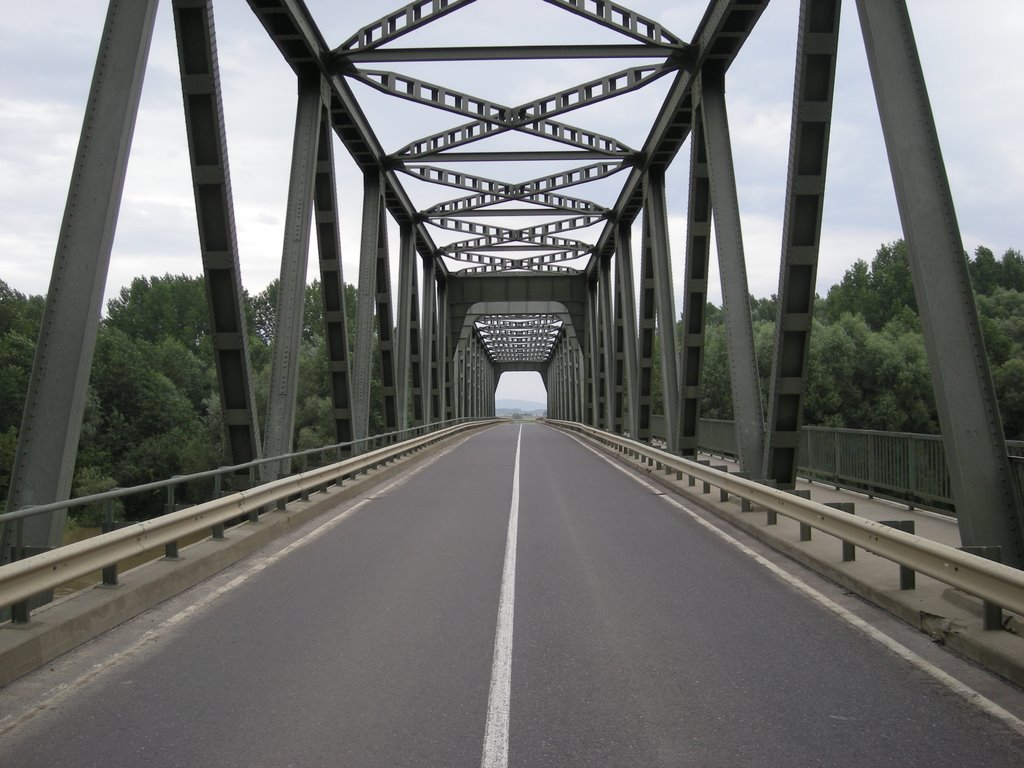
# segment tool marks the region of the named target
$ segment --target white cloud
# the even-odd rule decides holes
[[[0,273],[0,277],[26,293],[45,292],[106,4],[103,0],[53,0],[23,6],[0,19]],[[1023,5],[1009,0],[908,0],[966,249],[1024,247],[1024,219],[1019,212],[1024,189],[1024,158],[1018,134],[1024,121]],[[246,4],[216,3],[217,30],[232,181],[243,281],[250,291],[260,291],[279,271],[295,102],[295,79]],[[201,271],[169,2],[160,8],[111,266],[108,296],[134,276],[167,272],[196,274]],[[771,3],[728,75],[727,93],[750,288],[758,296],[776,292],[792,91],[796,2]],[[878,245],[901,235],[854,3],[844,3],[818,285],[823,294],[857,258],[871,259]],[[573,34],[608,42],[622,39],[541,2],[518,2],[506,22],[494,23],[510,3],[481,0],[410,37],[403,44],[486,42],[505,44],[522,31],[533,42],[555,42]],[[357,281],[361,210],[361,174],[336,140],[343,260],[347,281]],[[306,0],[332,46],[391,7],[375,0]],[[378,117],[386,145],[460,122],[457,116],[408,107]],[[703,0],[636,0],[627,4],[688,40],[705,7]],[[685,146],[668,175],[668,200],[678,286],[683,255],[688,150]],[[597,127],[638,145],[646,133],[630,134],[632,113],[653,97],[645,91],[614,106],[593,107]],[[563,85],[565,62],[518,72],[516,99],[549,93]],[[485,96],[497,90],[479,76],[486,68],[462,67],[455,86]],[[392,266],[397,264],[397,230],[390,227]],[[309,277],[316,276],[316,251],[310,254]],[[565,122],[586,122],[582,113],[566,115]],[[710,299],[721,301],[715,274]],[[591,198],[583,187],[566,193]],[[546,173],[539,165],[523,178]]]

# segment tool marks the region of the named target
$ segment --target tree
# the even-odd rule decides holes
[[[201,341],[209,335],[209,312],[203,278],[168,274],[161,277],[135,278],[131,284],[121,289],[117,297],[108,301],[105,324],[124,333],[130,338],[156,342],[166,338],[175,339],[191,352],[198,352]]]

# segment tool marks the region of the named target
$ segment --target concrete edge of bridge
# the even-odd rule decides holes
[[[720,501],[717,487],[708,494],[701,493],[701,483],[691,488],[687,481],[625,456],[595,441],[587,442],[627,467],[732,525],[766,545],[924,633],[961,656],[1024,689],[1024,618],[1003,612],[1004,631],[983,629],[983,601],[921,574],[916,574],[916,589],[903,591],[899,587],[899,565],[858,548],[855,562],[842,562],[840,555],[841,541],[816,530],[811,541],[801,541],[799,524],[780,515],[775,525],[767,525],[764,510],[743,511],[739,498]]]
[[[292,501],[285,510],[264,512],[257,523],[243,523],[227,529],[224,540],[208,538],[181,549],[179,559],[155,559],[122,573],[116,586],[95,585],[58,599],[33,611],[30,622],[24,625],[5,625],[0,633],[0,688],[41,667],[65,653],[200,583],[271,542],[343,503],[354,500],[387,480],[421,462],[440,448],[451,445],[450,441],[443,441],[382,466],[311,496],[308,501]]]

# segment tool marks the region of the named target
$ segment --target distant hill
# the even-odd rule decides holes
[[[500,399],[495,402],[496,411],[511,411],[518,410],[525,413],[532,413],[536,411],[545,411],[547,407],[546,404],[538,402],[513,399]]]

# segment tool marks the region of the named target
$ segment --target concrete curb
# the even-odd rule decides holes
[[[820,540],[814,545],[799,540],[798,524],[779,516],[778,524],[771,526],[759,521],[763,514],[741,511],[739,500],[717,501],[718,488],[713,488],[710,495],[702,494],[699,483],[693,487],[669,474],[592,441],[588,441],[623,464],[662,486],[690,500],[770,547],[825,577],[921,631],[957,653],[1020,687],[1024,687],[1024,638],[1017,631],[1021,625],[1021,618],[1004,612],[1004,631],[985,631],[982,627],[982,602],[972,596],[958,592],[940,582],[918,574],[916,590],[902,591],[898,588],[898,565],[861,550],[857,550],[858,561],[844,564],[838,557],[840,540],[817,531]],[[822,538],[835,550],[835,561],[821,556]]]
[[[275,510],[262,514],[258,523],[245,523],[229,528],[223,540],[205,539],[182,549],[177,560],[157,559],[120,574],[118,585],[110,587],[100,585],[66,596],[34,611],[28,624],[3,626],[0,632],[0,688],[63,654],[212,576],[274,540],[344,502],[357,498],[386,480],[419,463],[438,448],[450,444],[445,441],[416,452],[312,496],[309,501],[291,502],[283,512]]]

